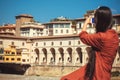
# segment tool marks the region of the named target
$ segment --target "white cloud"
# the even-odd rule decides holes
[[[111,9],[112,12],[119,12],[115,9]]]

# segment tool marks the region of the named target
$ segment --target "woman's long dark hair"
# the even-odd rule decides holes
[[[94,15],[95,21],[95,23],[96,33],[100,32],[104,32],[108,29],[111,29],[112,27],[112,14],[111,10],[107,7],[106,6],[103,6],[99,7],[96,11]],[[96,53],[95,53],[98,49],[94,47],[91,47],[93,48],[89,51],[88,55],[89,53],[89,59],[88,63],[86,67],[85,78],[85,80],[93,80],[93,76],[95,71],[96,55]]]

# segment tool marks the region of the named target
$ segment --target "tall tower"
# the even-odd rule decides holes
[[[20,27],[21,27],[23,23],[28,22],[33,22],[34,21],[32,16],[30,15],[25,14],[21,14],[21,15],[16,16],[16,36],[20,36]]]

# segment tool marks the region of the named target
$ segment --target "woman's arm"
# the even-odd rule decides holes
[[[90,18],[89,16],[85,21],[84,25],[83,26],[82,31],[86,31],[88,23],[89,25],[90,23],[91,16]]]
[[[85,21],[84,26],[83,24],[82,32],[80,32],[79,36],[81,41],[85,44],[87,44],[87,45],[95,47],[99,49],[103,46],[101,46],[102,44],[102,39],[101,41],[102,35],[101,33],[89,34],[86,32],[87,28],[87,25],[91,24],[90,23],[91,17],[88,17]]]

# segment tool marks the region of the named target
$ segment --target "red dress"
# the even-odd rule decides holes
[[[98,51],[96,51],[96,58],[95,69],[95,73],[93,77],[93,80],[110,80],[111,76],[111,73],[112,65],[114,61],[116,55],[119,42],[118,36],[116,32],[114,30],[110,29],[105,32],[100,32],[93,34],[89,34],[85,31],[82,31],[79,35],[80,38],[83,43],[88,45],[91,46],[96,47],[96,48],[100,50]],[[85,71],[86,65],[77,70],[67,75],[62,77],[61,80],[84,80]]]

